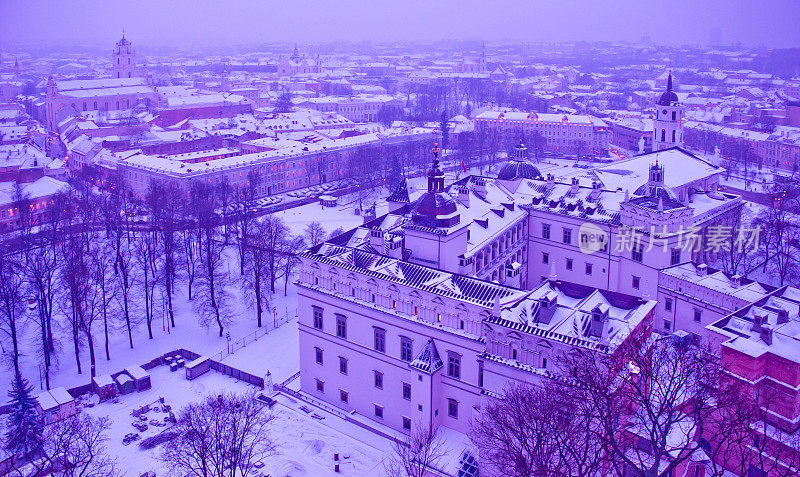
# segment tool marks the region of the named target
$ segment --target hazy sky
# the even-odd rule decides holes
[[[746,45],[764,45],[772,47],[800,47],[800,0],[398,0],[134,0],[0,0],[0,44],[15,46],[28,44],[49,45],[57,43],[107,45],[117,40],[124,28],[132,42],[142,46],[159,45],[171,46],[256,44],[264,42],[315,43],[333,40],[417,40],[462,39],[541,41],[600,40],[638,40],[648,34],[654,43],[673,44],[707,44],[712,29],[718,28],[724,44],[739,40]]]

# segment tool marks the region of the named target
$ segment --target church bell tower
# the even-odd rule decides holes
[[[683,145],[683,119],[684,109],[673,89],[671,72],[668,77],[667,90],[660,97],[656,105],[655,117],[653,123],[654,128],[653,137],[653,151],[656,151]]]

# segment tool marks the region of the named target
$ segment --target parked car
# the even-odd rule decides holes
[[[148,425],[144,423],[140,422],[133,422],[132,425],[135,428],[139,431],[142,432],[146,431],[148,429]]]
[[[129,433],[124,436],[124,437],[122,441],[123,445],[128,445],[132,442],[138,440],[141,436],[137,433]]]

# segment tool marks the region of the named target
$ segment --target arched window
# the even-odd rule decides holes
[[[664,129],[662,129],[661,140],[662,142],[666,140],[665,138],[666,136],[665,137],[666,130]]]
[[[672,120],[675,121],[676,119],[676,111],[673,111],[672,114]]]
[[[672,132],[672,142],[675,142],[676,140],[676,132],[674,129]]]

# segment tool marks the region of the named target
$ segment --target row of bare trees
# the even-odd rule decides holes
[[[777,427],[773,418],[779,402],[774,390],[767,387],[751,387],[727,377],[714,354],[684,341],[663,337],[649,346],[627,349],[611,355],[591,350],[575,350],[560,359],[560,378],[549,378],[540,384],[511,384],[501,398],[490,402],[474,423],[474,438],[480,449],[481,462],[497,474],[524,477],[539,475],[579,476],[616,475],[669,476],[680,470],[693,471],[692,466],[704,465],[708,476],[745,475],[759,468],[765,475],[788,476],[800,473],[800,454],[791,448],[800,443]]]
[[[174,308],[177,296],[192,302],[200,325],[214,328],[221,337],[234,318],[232,291],[239,286],[250,300],[257,326],[262,326],[263,316],[280,280],[284,279],[284,295],[296,263],[295,255],[307,244],[303,234],[293,235],[278,215],[257,216],[256,202],[259,180],[255,174],[248,177],[247,188],[234,188],[227,184],[197,183],[187,192],[167,184],[152,183],[144,199],[137,199],[124,192],[124,186],[116,179],[100,190],[80,174],[73,179],[68,192],[55,198],[43,214],[31,214],[30,203],[20,192],[15,205],[21,212],[18,231],[0,240],[0,335],[4,359],[18,372],[22,356],[39,361],[43,387],[50,389],[50,376],[64,351],[70,349],[78,372],[83,373],[87,354],[92,377],[101,356],[110,361],[113,349],[110,338],[117,331],[124,333],[128,346],[133,349],[140,327],[153,340],[158,329],[167,334],[180,324]],[[309,237],[318,242],[319,230]]]

